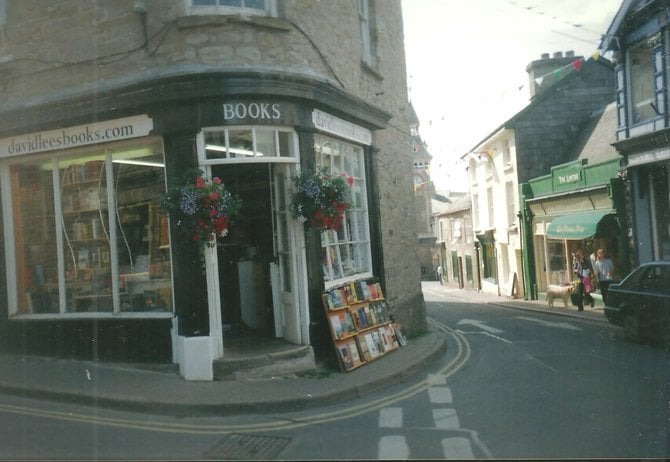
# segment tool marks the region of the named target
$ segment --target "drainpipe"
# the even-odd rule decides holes
[[[525,299],[538,300],[535,264],[535,257],[532,226],[533,222],[533,214],[526,203],[526,197],[532,197],[529,183],[522,183],[519,188],[520,205],[521,209],[517,216],[520,221],[520,226],[523,260],[524,287]]]

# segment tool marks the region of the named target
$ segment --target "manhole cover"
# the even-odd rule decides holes
[[[288,444],[292,438],[260,435],[234,434],[225,435],[225,437],[205,452],[204,456],[211,459],[244,460],[257,459],[262,459],[266,460],[276,457]]]

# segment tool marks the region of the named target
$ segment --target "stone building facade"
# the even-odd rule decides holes
[[[400,1],[351,0],[338,2],[284,1],[238,2],[237,6],[217,6],[198,0],[133,1],[129,0],[24,2],[5,0],[0,18],[0,184],[2,195],[2,272],[0,294],[8,309],[0,315],[5,338],[39,352],[129,360],[174,360],[182,365],[203,356],[205,378],[210,360],[224,356],[222,340],[240,325],[266,336],[311,346],[322,356],[330,350],[320,294],[325,288],[354,279],[379,279],[392,312],[410,334],[425,329],[425,312],[414,243],[416,239],[413,211],[412,163]],[[232,192],[242,196],[241,215],[231,224],[229,234],[201,252],[162,211],[158,199],[167,186],[179,185],[185,171],[197,167],[208,177],[220,177]],[[354,176],[352,206],[339,233],[308,230],[288,212],[294,174],[319,168]]]

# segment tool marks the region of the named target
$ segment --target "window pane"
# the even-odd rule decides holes
[[[30,231],[15,233],[18,292],[18,314],[58,312],[58,275],[54,210],[54,194],[51,163],[47,161],[11,166],[11,186],[13,199],[14,223],[15,228]]]
[[[66,310],[70,312],[113,312],[108,211],[106,171],[104,154],[97,155],[65,159],[59,162],[60,168],[64,246],[65,272]]]
[[[244,0],[244,7],[248,8],[259,9],[265,9],[265,0]]]
[[[192,4],[195,6],[214,6],[217,4],[217,0],[192,0]]]
[[[657,73],[661,73],[663,69],[663,56],[661,51],[659,50],[654,52],[654,72]]]
[[[228,135],[230,158],[248,158],[254,156],[253,148],[252,133],[250,129],[243,129],[241,130],[229,130]]]
[[[227,158],[227,145],[225,137],[225,131],[209,131],[204,133],[206,155],[207,159],[216,159]]]
[[[277,148],[275,142],[275,131],[268,129],[261,129],[259,128],[255,130],[256,140],[256,156],[263,157],[273,157],[277,155]]]
[[[278,133],[279,143],[279,157],[293,157],[294,155],[293,150],[293,146],[291,142],[293,138],[292,133],[279,131]]]
[[[655,117],[656,113],[651,104],[654,100],[654,84],[652,54],[645,43],[634,48],[630,52],[631,74],[631,78],[632,118],[634,123],[648,120]]]
[[[162,153],[152,146],[144,146],[136,148],[120,150],[112,154],[113,175],[115,188],[117,225],[116,232],[116,255],[119,267],[120,311],[170,311],[172,307],[171,274],[168,228],[168,220],[159,203],[159,197],[165,189],[164,164]]]

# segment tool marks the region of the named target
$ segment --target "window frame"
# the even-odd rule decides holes
[[[160,311],[123,311],[121,304],[121,273],[116,256],[121,245],[116,241],[116,228],[120,225],[117,204],[117,185],[109,179],[114,177],[109,168],[124,157],[116,157],[124,148],[129,147],[159,146],[159,150],[163,160],[163,192],[167,187],[165,165],[165,152],[161,137],[146,137],[98,145],[92,145],[60,151],[13,157],[0,162],[0,187],[2,195],[3,229],[4,235],[7,294],[6,293],[8,319],[74,319],[111,318],[170,318],[174,316],[174,287],[172,257],[170,253],[170,273],[169,282],[171,290],[170,304]],[[114,219],[114,226],[107,225],[110,265],[112,311],[75,311],[73,305],[67,302],[67,292],[72,290],[66,279],[66,265],[68,240],[67,231],[64,227],[63,186],[66,182],[60,171],[69,162],[78,165],[77,161],[91,156],[96,157],[104,156],[106,182],[104,195],[106,210],[101,212]],[[51,163],[52,176],[52,203],[48,205],[54,216],[53,229],[55,239],[53,243],[57,257],[57,268],[58,278],[56,290],[58,310],[44,313],[34,312],[21,312],[28,309],[20,306],[19,297],[20,283],[17,276],[19,266],[15,235],[22,230],[16,230],[15,216],[16,210],[14,205],[17,199],[13,196],[11,167],[15,166],[30,165],[37,162]],[[171,239],[168,232],[167,238],[169,246]]]
[[[198,149],[198,157],[200,165],[240,164],[245,163],[295,163],[299,162],[299,152],[297,135],[293,127],[262,125],[228,125],[224,126],[204,127],[198,135],[198,142],[202,149]],[[274,155],[270,156],[257,156],[258,150],[258,132],[263,132],[272,131],[275,144],[275,154],[280,145],[279,141],[280,133],[288,137],[287,144],[289,152],[289,156]],[[250,131],[252,142],[252,147],[248,157],[230,157],[231,149],[230,134],[232,131],[239,132]],[[215,157],[209,158],[207,155],[207,135],[213,133],[222,133],[224,137],[224,144],[222,147],[225,151],[225,157]]]
[[[263,0],[265,4],[264,8],[260,8],[240,6],[220,5],[219,2],[222,0],[214,0],[218,3],[216,5],[194,5],[192,0],[184,0],[185,4],[185,8],[188,15],[227,15],[240,14],[248,16],[264,16],[277,17],[277,4],[276,0]],[[240,0],[240,2],[244,2],[247,0]]]
[[[644,126],[663,118],[666,111],[665,90],[665,59],[663,55],[663,44],[658,42],[652,37],[631,46],[627,51],[627,67],[625,75],[626,79],[625,85],[627,89],[625,113],[631,127]],[[643,61],[637,73],[633,62],[636,57],[642,57]],[[617,97],[619,93],[619,87],[621,83],[618,78],[616,71],[617,81]],[[639,83],[646,84],[642,89]],[[616,103],[620,105],[618,98]]]
[[[372,258],[372,248],[369,209],[367,199],[368,176],[365,166],[365,147],[355,143],[319,133],[314,135],[315,164],[317,169],[324,167],[334,174],[345,173],[354,177],[352,192],[356,197],[352,198],[353,207],[345,212],[345,217],[340,232],[329,230],[321,232],[321,248],[324,256],[323,269],[323,277],[325,289],[355,280],[373,277]],[[345,246],[349,249],[356,248],[363,252],[359,259],[365,267],[360,271],[346,274],[341,253],[341,246]],[[339,157],[325,152],[321,147],[334,143],[352,148],[348,151],[340,153]],[[336,254],[339,272],[335,271],[331,254],[332,250]],[[351,166],[358,165],[356,170],[352,172],[343,168],[347,163]],[[348,160],[344,157],[351,152],[358,158]],[[334,165],[335,160],[339,158],[343,162],[341,166]],[[349,228],[356,228],[357,239]],[[325,158],[330,158],[329,165],[325,165]],[[355,253],[350,250],[350,254],[355,257]],[[358,215],[358,219],[354,219],[354,215]]]

